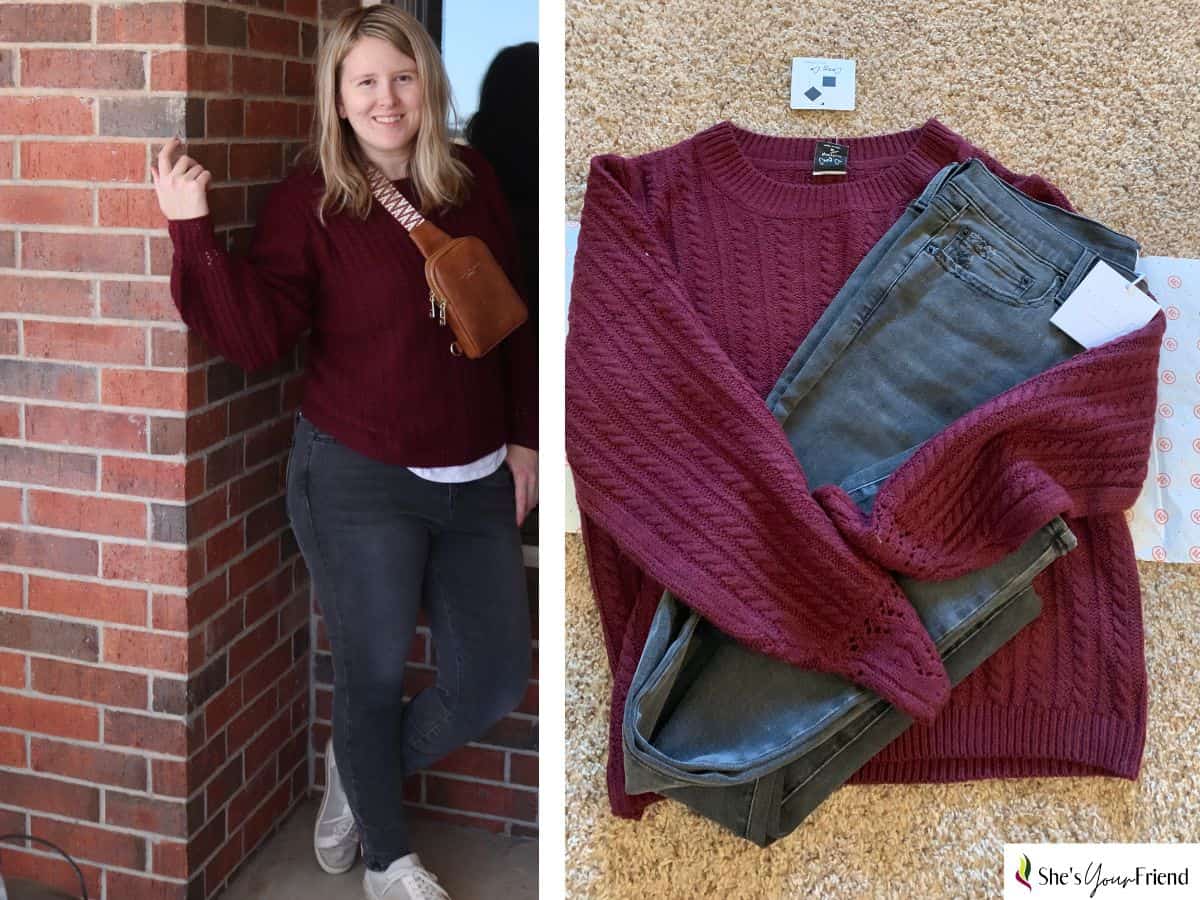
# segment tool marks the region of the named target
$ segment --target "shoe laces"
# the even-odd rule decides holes
[[[384,889],[384,895],[397,882],[402,883],[410,895],[418,900],[449,900],[449,896],[439,883],[436,875],[421,866],[415,866],[400,870],[387,879]]]
[[[351,812],[346,812],[341,815],[325,820],[322,824],[322,833],[317,842],[324,847],[335,847],[341,844],[356,828],[356,822]],[[326,829],[332,826],[330,830]]]
[[[334,827],[333,832],[334,836],[339,840],[346,838],[356,826],[354,818],[352,814],[347,813],[333,820]]]

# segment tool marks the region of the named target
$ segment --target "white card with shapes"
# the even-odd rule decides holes
[[[1166,562],[1200,563],[1200,259],[1145,257],[1140,262],[1149,287],[1165,311],[1167,325],[1160,353],[1157,414],[1147,480],[1134,507],[1126,513],[1138,559]]]
[[[792,58],[791,109],[826,110],[854,110],[856,98],[855,94],[856,62],[852,59],[822,58]]]

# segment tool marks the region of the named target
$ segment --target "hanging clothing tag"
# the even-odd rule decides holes
[[[813,176],[832,175],[846,175],[849,147],[832,142],[818,141],[814,149],[813,170]]]
[[[1086,348],[1093,348],[1143,327],[1159,310],[1158,304],[1135,285],[1143,278],[1130,282],[1102,260],[1097,260],[1094,266],[1053,315],[1049,321]]]

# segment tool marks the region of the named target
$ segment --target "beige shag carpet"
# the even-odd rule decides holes
[[[1083,3],[944,0],[921,3],[733,3],[708,0],[567,0],[567,218],[579,217],[589,158],[600,152],[637,154],[670,145],[724,118],[754,130],[781,135],[856,136],[911,128],[933,115],[1017,171],[1037,171],[1059,185],[1081,212],[1138,238],[1146,254],[1200,257],[1200,6],[1188,0]],[[1004,841],[1200,842],[1200,567],[1141,564],[1150,695],[1148,739],[1141,778],[1135,783],[1113,779],[996,780],[956,785],[858,786],[841,789],[788,838],[762,851],[673,803],[658,803],[640,823],[617,820],[607,810],[604,775],[609,679],[580,540],[567,537],[567,896],[604,898],[977,897],[1000,895]],[[791,56],[855,57],[858,71],[858,108],[844,113],[792,112],[788,107]]]

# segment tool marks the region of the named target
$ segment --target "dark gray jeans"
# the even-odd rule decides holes
[[[1099,257],[1132,279],[1136,242],[1084,217],[1032,200],[998,179],[977,159],[945,167],[862,261],[790,360],[767,399],[805,471],[811,490],[827,484],[840,485],[866,514],[882,484],[923,442],[986,401],[1081,351],[1079,346],[1048,321]],[[660,605],[630,690],[623,727],[627,789],[632,793],[655,791],[683,802],[742,836],[764,846],[793,830],[820,802],[912,723],[909,718],[870,692],[836,676],[798,669],[739,646],[666,593]],[[957,684],[1038,615],[1042,603],[1031,586],[1035,575],[1076,544],[1066,524],[1056,517],[1011,555],[981,571],[941,583],[896,577],[937,646],[952,682]]]
[[[514,482],[507,464],[485,478],[455,485],[426,481],[401,466],[384,464],[353,451],[298,414],[287,479],[287,508],[327,626],[334,667],[333,738],[336,758],[351,807],[361,829],[367,866],[379,871],[411,850],[402,799],[402,780],[478,736],[520,703],[530,673],[530,619],[520,538],[515,522]],[[403,702],[405,668],[422,604],[429,616],[437,663],[437,682]]]

